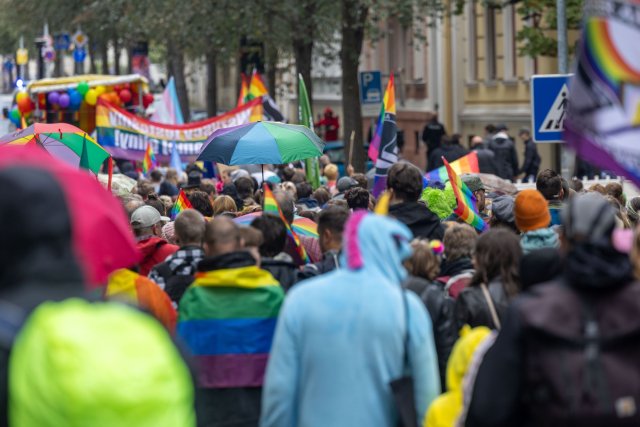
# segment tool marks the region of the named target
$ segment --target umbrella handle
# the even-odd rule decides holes
[[[111,192],[112,186],[113,165],[113,160],[112,156],[109,156],[108,163],[108,183],[107,188],[108,186],[108,191]]]

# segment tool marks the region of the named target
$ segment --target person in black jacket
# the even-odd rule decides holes
[[[342,246],[344,227],[346,222],[350,215],[348,210],[338,206],[330,206],[321,212],[318,219],[318,229],[320,247],[323,254],[323,259],[318,262],[304,266],[301,274],[304,279],[319,275],[324,274],[339,268],[339,260]]]
[[[456,134],[450,137],[444,137],[441,146],[433,150],[429,155],[429,171],[440,167],[444,165],[442,158],[443,157],[450,163],[468,154],[468,152],[460,143],[460,135]]]
[[[504,318],[509,302],[519,291],[519,265],[522,255],[522,251],[518,237],[513,233],[505,229],[500,228],[487,232],[479,237],[476,246],[474,257],[475,273],[468,287],[461,292],[456,300],[455,315],[458,330],[466,324],[472,327],[485,326],[494,329],[499,329]]]
[[[259,246],[259,251],[261,258],[261,268],[270,272],[278,281],[286,292],[299,280],[298,268],[289,255],[284,252],[287,238],[287,233],[286,228],[282,220],[278,217],[268,214],[264,214],[252,221],[251,226],[261,231],[263,235],[263,243]]]
[[[523,182],[534,182],[538,174],[541,160],[540,156],[538,153],[536,145],[532,140],[530,132],[528,128],[521,128],[518,135],[523,141],[525,146],[524,161],[522,166],[518,172],[518,174],[523,174]]]
[[[412,256],[404,263],[410,275],[404,283],[404,287],[414,292],[421,297],[431,317],[438,361],[441,384],[444,389],[445,385],[447,362],[459,333],[455,328],[453,313],[454,303],[452,299],[446,295],[441,284],[434,281],[439,272],[439,261],[426,240],[414,240],[411,245],[413,250]]]
[[[495,156],[493,152],[485,146],[482,137],[476,135],[471,137],[470,142],[471,151],[477,152],[479,171],[481,173],[497,175],[497,167],[495,161]]]
[[[410,163],[402,162],[397,162],[389,170],[387,180],[387,188],[391,195],[389,215],[395,218],[409,227],[415,237],[421,238],[442,240],[444,233],[444,229],[437,215],[430,211],[426,205],[418,201],[422,191],[422,175],[419,169]]]
[[[498,131],[493,137],[489,143],[488,148],[494,153],[497,167],[497,171],[496,175],[504,179],[515,181],[515,178],[519,169],[516,149],[514,141],[510,138],[506,132],[508,129],[506,125],[503,124],[496,127]]]
[[[446,134],[446,130],[443,124],[438,121],[438,114],[434,113],[423,129],[422,136],[422,140],[427,146],[427,171],[436,168],[429,164],[431,153],[441,146],[442,139]]]
[[[635,338],[640,331],[640,283],[633,280],[633,269],[628,255],[620,252],[613,245],[616,212],[601,195],[590,193],[572,198],[563,212],[564,237],[562,274],[560,278],[532,287],[514,300],[506,314],[503,327],[493,345],[485,354],[476,376],[464,425],[468,427],[491,427],[557,425],[575,426],[628,426],[640,424],[640,413],[636,406],[640,398],[636,382],[632,380],[640,375],[637,361],[640,356],[640,346]],[[590,346],[585,334],[596,334],[594,345]],[[600,336],[613,345],[603,345]]]

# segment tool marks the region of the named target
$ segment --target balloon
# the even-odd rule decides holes
[[[111,103],[117,106],[118,106],[122,103],[121,102],[120,98],[117,92],[113,92],[110,94],[111,102]]]
[[[17,102],[18,110],[23,114],[29,113],[33,110],[34,106],[32,102],[28,96],[27,98],[23,98],[19,101]]]
[[[9,118],[14,124],[19,125],[20,123],[20,113],[18,109],[17,108],[13,108],[15,109],[10,110],[9,114]]]
[[[127,103],[129,103],[132,99],[132,95],[131,91],[127,89],[124,89],[119,92],[119,96],[122,102]]]
[[[70,103],[70,98],[68,94],[66,93],[64,93],[59,96],[58,104],[59,103],[60,108],[65,108],[69,107]]]
[[[28,94],[26,92],[22,91],[21,91],[16,94],[16,103],[19,103],[24,100],[29,98]]]
[[[89,86],[87,82],[82,82],[77,85],[77,90],[81,95],[85,96],[89,90]]]
[[[59,96],[58,92],[50,92],[47,98],[49,103],[53,105],[57,105],[59,101]]]
[[[69,108],[74,111],[79,109],[81,105],[82,101],[82,96],[78,91],[74,89],[70,89],[68,93],[68,94],[70,101]]]
[[[86,93],[85,97],[85,101],[90,105],[92,106],[96,104],[97,102],[98,96],[95,90],[93,89],[89,89]]]
[[[147,93],[143,95],[143,105],[145,109],[147,108],[153,103],[154,99],[153,95],[151,93]]]
[[[96,87],[95,90],[98,96],[102,95],[102,94],[106,93],[107,90],[105,86],[104,85],[100,85]]]

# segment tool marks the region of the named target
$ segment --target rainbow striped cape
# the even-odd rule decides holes
[[[449,176],[449,180],[455,195],[457,203],[454,213],[465,222],[481,232],[486,229],[486,225],[477,211],[476,204],[476,200],[473,194],[456,173],[444,157],[442,158]]]
[[[286,220],[273,194],[268,185],[264,184],[264,195],[263,212],[277,215],[283,222],[286,228],[288,237],[294,241],[296,248],[301,259],[307,265],[310,261],[309,257],[297,234],[292,229]]]
[[[150,143],[148,143],[143,160],[142,166],[143,172],[146,175],[154,168],[157,166],[155,154],[152,147]]]
[[[267,361],[280,308],[284,298],[284,291],[275,278],[268,272],[253,265],[244,267],[216,270],[197,273],[194,283],[188,288],[180,302],[177,332],[195,357],[199,367],[200,386],[208,388],[257,387],[262,385]]]
[[[178,214],[187,209],[191,209],[192,207],[191,203],[182,189],[181,188],[179,194],[173,207],[170,214],[172,220],[175,220]]]
[[[477,152],[473,151],[472,152],[450,163],[451,168],[459,175],[471,173],[480,173],[478,162]],[[449,177],[446,166],[442,166],[427,173],[425,177],[429,183],[436,182],[440,182],[444,184],[449,181]]]

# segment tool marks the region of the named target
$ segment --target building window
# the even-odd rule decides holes
[[[485,53],[486,75],[486,81],[494,81],[497,77],[497,63],[496,40],[496,27],[495,16],[496,12],[495,8],[486,5],[485,10]]]
[[[467,82],[476,82],[478,78],[477,71],[477,63],[478,59],[477,54],[477,41],[478,37],[477,30],[477,22],[476,3],[472,1],[467,3],[467,78]]]
[[[517,77],[517,57],[515,41],[515,8],[511,5],[504,7],[503,14],[503,24],[504,32],[503,36],[504,46],[504,81],[515,80]]]

